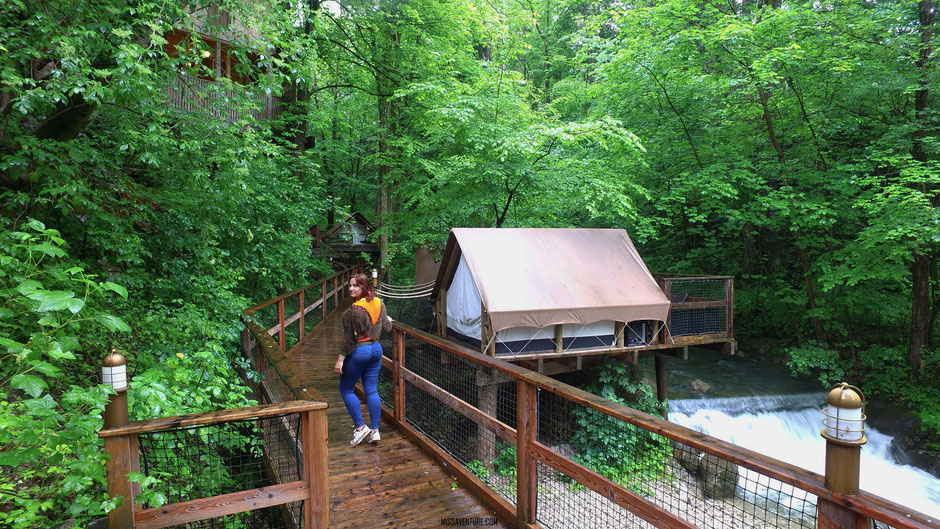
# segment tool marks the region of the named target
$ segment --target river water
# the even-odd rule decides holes
[[[730,357],[721,353],[696,348],[689,351],[689,360],[668,359],[667,363],[669,390],[669,420],[676,423],[798,466],[819,474],[824,474],[825,442],[820,434],[822,417],[821,409],[825,403],[826,393],[815,380],[792,378],[786,367],[755,360]],[[906,456],[892,443],[893,437],[879,430],[879,424],[871,419],[867,424],[866,436],[869,441],[862,447],[860,466],[860,488],[912,508],[936,519],[940,517],[940,479],[925,471],[908,464]],[[706,396],[691,391],[691,382],[697,378],[712,387]],[[644,368],[652,380],[652,362]]]

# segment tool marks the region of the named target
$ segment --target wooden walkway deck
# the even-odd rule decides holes
[[[459,520],[457,524],[499,528],[509,528],[493,512],[468,491],[461,487],[440,465],[383,419],[381,426],[382,439],[376,447],[365,442],[353,448],[348,442],[352,433],[352,424],[338,391],[338,376],[332,372],[341,340],[341,316],[343,307],[329,315],[303,346],[289,356],[295,368],[308,387],[316,388],[328,403],[330,499],[331,528],[445,528],[444,519],[474,519],[475,523]],[[486,519],[494,519],[495,525],[485,525]],[[363,418],[369,417],[363,405]]]

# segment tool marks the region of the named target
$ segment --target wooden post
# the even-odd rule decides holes
[[[481,412],[492,418],[497,418],[498,393],[498,384],[489,373],[485,371],[489,368],[480,367],[477,372],[477,378],[478,406]],[[477,422],[477,458],[488,468],[492,468],[496,455],[496,433]]]
[[[656,354],[654,358],[656,377],[657,398],[661,402],[665,401],[668,397],[667,375],[666,368],[666,357],[661,354]]]
[[[278,320],[279,328],[278,338],[279,346],[282,352],[286,350],[286,339],[284,309],[284,300],[283,298],[277,301],[277,316]]]
[[[491,321],[488,312],[487,312],[481,301],[481,353],[487,355],[495,357],[496,355],[495,351],[496,347],[495,340],[495,333],[493,330]]]
[[[314,529],[325,529],[329,527],[329,485],[328,462],[328,429],[325,409],[303,412],[301,416],[303,463],[304,479],[310,491],[309,497],[305,500],[304,517],[304,527]]]
[[[554,328],[555,353],[560,354],[564,352],[563,344],[563,324],[556,324]]]
[[[437,303],[438,334],[443,338],[447,336],[447,320],[446,301],[447,291],[445,288],[441,288],[438,296]]]
[[[850,495],[858,494],[859,488],[860,445],[847,445],[832,441],[826,438],[825,485],[827,489],[841,494]],[[867,529],[872,525],[869,518],[858,512],[820,497],[817,506],[817,529]]]
[[[321,283],[321,314],[322,312],[321,323],[325,321],[327,313],[326,308],[326,281]]]
[[[393,338],[394,342],[392,372],[393,384],[393,403],[395,420],[400,424],[404,424],[404,411],[405,401],[404,384],[401,375],[401,369],[404,365],[405,351],[405,334],[400,328],[393,328]]]
[[[614,332],[616,339],[616,347],[621,348],[625,347],[625,341],[626,327],[625,322],[621,322],[617,321],[619,322],[614,322]]]
[[[662,331],[663,335],[663,341],[665,344],[665,339],[667,332],[670,339],[672,335],[670,327],[671,323],[671,307],[667,314]],[[663,287],[664,294],[667,300],[669,300],[671,305],[671,281],[664,278],[664,289]]]
[[[729,278],[726,282],[725,288],[726,292],[726,329],[727,337],[730,338],[733,336],[733,279]]]
[[[334,302],[334,309],[338,304],[338,299],[339,301],[338,294],[338,277],[334,274],[333,281],[333,288],[334,292],[333,296]]]
[[[109,513],[109,529],[125,529],[134,527],[134,489],[125,475],[135,470],[136,452],[132,453],[132,445],[130,436],[120,435],[118,436],[105,438],[104,450],[109,455],[109,459],[105,466],[107,485],[107,493],[110,498],[122,497],[121,504]],[[128,415],[127,388],[116,390],[116,394],[111,396],[105,408],[103,417],[104,421],[103,429],[108,429],[126,426],[129,420]],[[136,436],[134,436],[134,447],[136,450]]]
[[[298,295],[298,304],[299,318],[298,322],[299,326],[298,337],[298,341],[302,341],[305,335],[305,316],[304,295],[305,291],[301,290]]]
[[[121,504],[108,513],[109,529],[134,529],[134,501],[131,484],[125,476],[132,471],[129,436],[120,435],[113,437],[107,437],[104,441],[104,450],[109,455],[109,459],[105,466],[107,485],[107,493],[110,498],[122,497]]]
[[[538,423],[538,396],[536,386],[519,379],[517,383],[517,435],[516,442],[517,464],[517,515],[516,524],[518,529],[525,529],[536,522],[538,481],[536,460],[529,452],[529,448],[533,442],[537,441]]]

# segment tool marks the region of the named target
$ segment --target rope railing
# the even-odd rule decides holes
[[[643,527],[727,529],[770,527],[839,529],[876,526],[915,529],[938,528],[935,519],[864,491],[852,496],[828,491],[825,477],[638,411],[542,375],[395,322],[392,341],[382,345],[392,356],[384,358],[380,386],[384,413],[407,436],[437,457],[458,479],[505,519],[517,521],[517,527]]]

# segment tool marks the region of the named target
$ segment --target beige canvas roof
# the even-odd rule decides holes
[[[670,304],[641,259],[627,233],[617,229],[510,229],[454,228],[451,232],[431,299],[436,298],[441,288],[449,285],[461,255],[465,258],[495,331],[516,327],[542,327],[565,323],[586,324],[601,321],[665,320]]]

